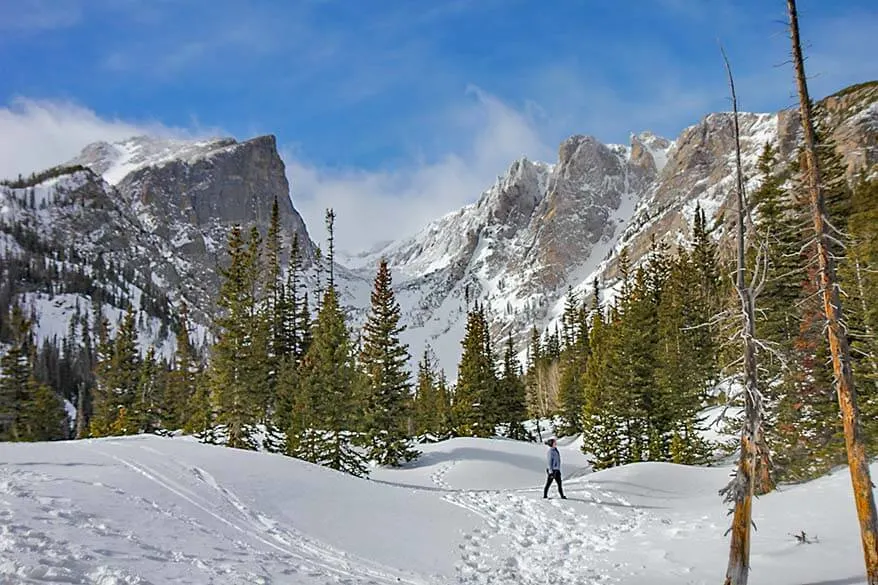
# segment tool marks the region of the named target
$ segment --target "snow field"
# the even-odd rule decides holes
[[[566,502],[559,499],[554,485],[544,501],[545,446],[505,440],[457,439],[422,446],[422,458],[401,469],[374,469],[370,480],[357,479],[286,457],[204,445],[185,437],[138,436],[73,442],[0,445],[0,583],[157,584],[161,583],[354,584],[463,585],[605,583],[705,584],[722,581],[728,552],[726,507],[717,492],[728,480],[731,467],[699,468],[660,463],[640,463],[591,474],[577,440],[562,440],[561,450]],[[817,481],[782,489],[755,501],[751,583],[786,585],[864,584],[859,536],[847,472],[843,469]],[[803,531],[814,544],[800,544],[793,535]]]

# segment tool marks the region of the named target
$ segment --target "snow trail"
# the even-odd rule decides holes
[[[604,572],[606,564],[600,557],[601,553],[613,551],[620,534],[634,530],[641,525],[643,513],[623,499],[604,491],[579,486],[568,490],[571,494],[566,502],[559,499],[542,500],[540,495],[528,495],[522,491],[462,491],[447,494],[444,499],[478,515],[485,520],[486,526],[466,535],[461,548],[462,559],[458,569],[459,583],[469,585],[489,585],[515,583],[525,585],[575,583],[610,583],[615,581]],[[583,510],[582,502],[594,508],[592,515],[597,522],[589,521],[589,513]],[[573,498],[574,492],[589,499]],[[601,503],[596,494],[609,503]],[[620,567],[617,563],[614,568],[618,574]]]

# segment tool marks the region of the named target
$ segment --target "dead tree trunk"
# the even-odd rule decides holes
[[[752,513],[757,455],[757,443],[762,437],[762,409],[761,396],[757,384],[757,364],[756,359],[754,289],[745,282],[745,246],[744,227],[747,210],[745,205],[744,184],[741,156],[736,92],[730,65],[724,51],[723,56],[727,72],[732,102],[736,157],[737,247],[736,290],[740,299],[742,323],[740,333],[743,343],[744,389],[744,411],[745,415],[741,436],[741,451],[735,478],[724,490],[726,501],[734,504],[729,560],[724,585],[746,585],[748,581],[752,518]]]
[[[790,23],[793,61],[800,105],[808,186],[816,239],[820,282],[837,394],[843,422],[848,460],[864,551],[868,585],[878,585],[878,522],[869,467],[859,417],[856,392],[851,368],[850,349],[846,335],[839,289],[833,258],[828,248],[830,238],[819,166],[816,141],[802,53],[795,0],[787,0]]]

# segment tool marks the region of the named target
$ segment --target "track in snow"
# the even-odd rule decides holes
[[[201,468],[184,463],[178,459],[177,463],[184,471],[192,474],[194,478],[216,492],[227,505],[219,508],[201,496],[141,461],[134,463],[114,455],[104,454],[140,474],[236,531],[268,547],[272,557],[288,565],[292,562],[301,572],[311,576],[323,575],[345,584],[363,583],[373,585],[385,584],[422,585],[433,585],[436,581],[391,568],[345,552],[303,534],[267,516],[250,509],[229,489],[219,484],[211,474]],[[162,455],[162,453],[142,445],[141,449]],[[236,514],[228,514],[231,509]]]
[[[622,568],[618,563],[609,567],[601,555],[613,550],[620,535],[635,530],[643,523],[644,512],[612,493],[581,483],[567,487],[568,500],[542,499],[540,487],[515,490],[454,490],[445,480],[446,475],[459,462],[451,461],[440,466],[430,477],[437,489],[445,492],[443,499],[483,518],[484,526],[464,535],[458,572],[459,583],[463,585],[497,585],[513,583],[524,585],[557,585],[573,583],[611,583],[615,580],[606,573],[608,568],[618,574]]]

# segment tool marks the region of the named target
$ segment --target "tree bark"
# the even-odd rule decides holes
[[[849,467],[861,533],[868,585],[878,585],[878,520],[868,462],[859,417],[856,392],[851,368],[850,349],[845,332],[842,307],[833,259],[828,248],[828,230],[824,198],[822,189],[815,134],[800,41],[797,13],[795,0],[787,0],[790,23],[792,54],[799,99],[804,142],[807,179],[816,238],[820,282],[838,400],[843,422]]]
[[[762,420],[761,397],[757,384],[757,364],[756,359],[754,293],[745,281],[745,250],[744,227],[746,213],[736,93],[730,65],[724,51],[723,56],[727,72],[732,101],[736,157],[737,237],[737,256],[736,287],[741,303],[742,328],[741,333],[744,344],[744,402],[745,418],[741,435],[741,450],[736,477],[727,489],[727,500],[734,502],[729,559],[724,585],[746,585],[748,581],[751,538],[752,513],[757,455],[757,442],[762,438]]]

